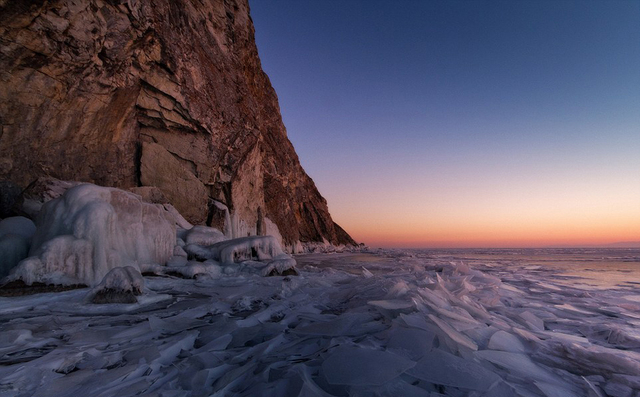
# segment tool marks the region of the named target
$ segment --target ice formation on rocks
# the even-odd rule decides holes
[[[165,273],[172,274],[178,274],[186,278],[198,278],[195,276],[201,276],[205,275],[211,278],[217,278],[222,274],[223,270],[219,263],[212,260],[207,260],[202,262],[196,261],[187,261],[183,264],[170,267],[171,268],[164,269]]]
[[[212,251],[217,252],[217,256],[220,262],[225,263],[234,263],[246,260],[256,259],[262,261],[269,259],[273,259],[283,254],[281,247],[273,236],[252,236],[220,242],[212,247]]]
[[[110,270],[98,285],[91,290],[87,297],[88,300],[93,303],[137,303],[136,296],[141,295],[144,288],[144,279],[137,268],[129,266],[124,267],[117,267]]]
[[[193,244],[203,246],[207,246],[215,244],[228,239],[224,234],[217,229],[211,227],[196,225],[189,230],[184,233],[184,240],[186,244]]]
[[[28,256],[30,245],[30,238],[14,234],[6,234],[0,238],[0,279],[8,275],[10,272],[17,264]]]
[[[30,247],[32,238],[36,228],[34,223],[30,219],[20,216],[2,219],[0,222],[0,278],[5,277],[19,262],[27,257]]]
[[[185,229],[190,229],[194,226],[186,220],[177,210],[177,209],[170,204],[165,203],[163,204],[157,204],[154,206],[164,209],[164,215],[174,226]]]
[[[143,202],[140,197],[132,193],[113,188],[101,187],[90,184],[83,184],[69,189],[60,197],[45,203],[37,219],[37,228],[30,251],[31,257],[19,264],[9,278],[22,280],[29,284],[37,281],[56,284],[81,283],[92,285],[97,285],[109,271],[115,267],[132,266],[137,268],[142,263],[165,263],[172,253],[176,239],[174,226],[167,221],[161,209],[154,205]]]
[[[295,259],[283,252],[277,238],[273,236],[252,236],[233,239],[229,239],[217,229],[204,226],[195,226],[188,230],[178,230],[176,244],[173,250],[173,254],[166,263],[167,267],[159,272],[189,278],[197,278],[204,276],[216,278],[223,273],[245,272],[267,276],[278,276],[297,275]]]
[[[189,243],[184,248],[189,257],[199,261],[212,260],[226,265],[244,262],[245,261],[259,261],[267,264],[267,267],[263,269],[263,276],[274,275],[281,275],[294,268],[296,263],[295,259],[284,253],[275,236],[251,236],[234,239],[221,241],[214,244],[204,246],[199,244]],[[205,240],[205,243],[210,241],[207,233],[200,241]],[[220,237],[214,233],[214,237]],[[186,232],[188,237],[190,232]]]
[[[20,216],[16,216],[0,220],[0,238],[8,234],[13,234],[28,238],[32,238],[36,230],[36,226],[30,219]]]
[[[296,260],[286,254],[280,254],[269,261],[267,266],[262,270],[262,275],[266,277],[273,276],[277,276],[298,275],[298,273],[295,269],[296,264]]]

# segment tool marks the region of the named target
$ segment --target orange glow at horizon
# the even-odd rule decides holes
[[[409,188],[366,192],[366,186],[358,190],[341,190],[339,195],[328,198],[334,218],[357,241],[373,247],[422,248],[493,248],[596,245],[620,242],[640,241],[640,177],[627,175],[618,177],[610,176],[599,185],[592,178],[580,179],[556,178],[521,180],[516,183],[506,180],[480,185],[443,186],[443,181],[434,180],[421,184],[397,180]]]
[[[377,226],[371,223],[359,225],[347,222],[347,229],[356,240],[371,246],[409,248],[432,247],[436,248],[479,247],[537,247],[555,245],[585,245],[606,244],[618,242],[638,241],[640,236],[640,215],[632,218],[604,219],[591,218],[573,223],[564,219],[546,222],[542,220],[537,224],[524,223],[518,219],[508,222],[488,221],[484,224],[478,221],[470,222],[465,225],[456,222],[442,223],[427,222],[423,225],[391,224]]]

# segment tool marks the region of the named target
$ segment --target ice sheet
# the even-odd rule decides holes
[[[384,250],[352,253],[314,254],[297,257],[299,276],[261,277],[269,260],[231,263],[195,262],[165,269],[195,270],[199,266],[220,270],[216,274],[189,279],[159,272],[157,276],[144,278],[145,293],[133,304],[90,304],[84,301],[88,289],[0,299],[0,394],[34,396],[103,395],[131,396],[136,395],[339,396],[358,395],[457,396],[592,396],[623,395],[640,391],[640,359],[638,305],[631,297],[638,292],[636,284],[597,290],[564,284],[563,273],[515,252],[400,251]],[[623,253],[628,262],[640,254]],[[582,254],[589,261],[602,253]]]

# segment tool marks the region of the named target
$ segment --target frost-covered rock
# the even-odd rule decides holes
[[[87,265],[93,262],[93,245],[90,241],[83,239],[78,239],[70,235],[61,235],[46,241],[40,248],[41,255],[30,257],[24,260],[14,269],[9,278],[22,280],[28,285],[38,282],[49,284],[59,284],[68,285],[80,283],[88,284],[85,280],[92,278],[94,274],[93,268]]]
[[[167,268],[168,267],[181,267],[186,265],[188,261],[187,257],[185,256],[172,256],[166,263]]]
[[[215,228],[204,226],[199,225],[193,227],[185,233],[185,239],[186,244],[194,244],[202,246],[207,246],[215,244],[228,239],[222,232]]]
[[[6,234],[0,238],[0,278],[5,277],[17,264],[28,256],[30,244],[30,239],[20,235],[14,234]]]
[[[34,223],[30,219],[21,216],[12,217],[6,218],[0,221],[0,237],[1,237],[7,234],[13,234],[22,236],[28,238],[28,239],[32,238],[36,231],[36,227]]]
[[[218,243],[211,247],[212,251],[220,262],[229,264],[243,261],[255,259],[263,261],[280,257],[284,254],[276,239],[272,236],[253,236],[249,237],[239,238]]]
[[[168,203],[162,204],[157,204],[165,210],[165,215],[169,220],[171,222],[176,226],[180,228],[186,229],[190,229],[194,226],[186,220],[178,211],[174,206]]]
[[[17,264],[28,256],[31,243],[32,237],[36,229],[35,224],[28,218],[19,216],[2,219],[0,222],[0,279],[9,274],[10,270],[16,266]]]
[[[143,202],[140,196],[119,189],[103,187],[90,184],[84,184],[69,189],[60,197],[45,203],[37,220],[37,228],[30,251],[32,257],[19,264],[10,276],[11,279],[21,279],[27,283],[38,282],[98,284],[109,271],[115,267],[132,266],[136,268],[142,263],[164,263],[172,254],[176,239],[174,226],[168,222],[161,210],[155,205]]]
[[[136,268],[129,266],[124,267],[117,267],[110,270],[96,287],[91,290],[87,297],[90,302],[99,304],[108,303],[137,303],[137,296],[142,294],[144,287],[144,279],[140,273]]]
[[[262,271],[262,275],[266,277],[279,276],[298,275],[296,268],[295,270],[296,263],[295,259],[285,254],[281,254],[268,263],[268,264]]]
[[[189,261],[182,266],[165,269],[167,273],[181,276],[185,278],[197,278],[198,276],[205,275],[211,278],[219,278],[223,272],[222,268],[216,261],[208,260],[203,262],[193,261]]]
[[[178,256],[187,257],[188,255],[186,251],[180,245],[176,245],[173,250],[173,256]]]
[[[183,247],[189,259],[200,261],[215,261],[227,266],[243,262],[247,264],[253,261],[253,265],[247,267],[253,272],[258,272],[265,276],[276,276],[297,275],[296,262],[292,257],[284,253],[276,237],[270,236],[253,236],[221,241],[211,245],[206,245],[191,243],[187,235],[187,245]],[[170,263],[185,263],[175,253]],[[219,233],[216,229],[208,228],[200,228],[207,233]],[[229,271],[228,267],[224,269],[225,273]]]
[[[210,259],[218,259],[217,252],[210,250],[212,249],[195,244],[184,245],[183,249],[186,252],[189,259],[194,259],[200,261],[204,261]]]

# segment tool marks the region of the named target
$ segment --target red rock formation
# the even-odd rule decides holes
[[[254,30],[246,0],[152,0],[144,1],[104,0],[0,1],[0,179],[8,179],[24,187],[41,175],[118,187],[155,186],[193,223],[206,223],[233,229],[237,235],[264,231],[267,217],[277,225],[285,243],[328,240],[333,243],[353,243],[352,239],[332,221],[325,201],[301,166],[281,119],[277,97],[261,66],[254,39]],[[229,207],[229,217],[221,203]]]

